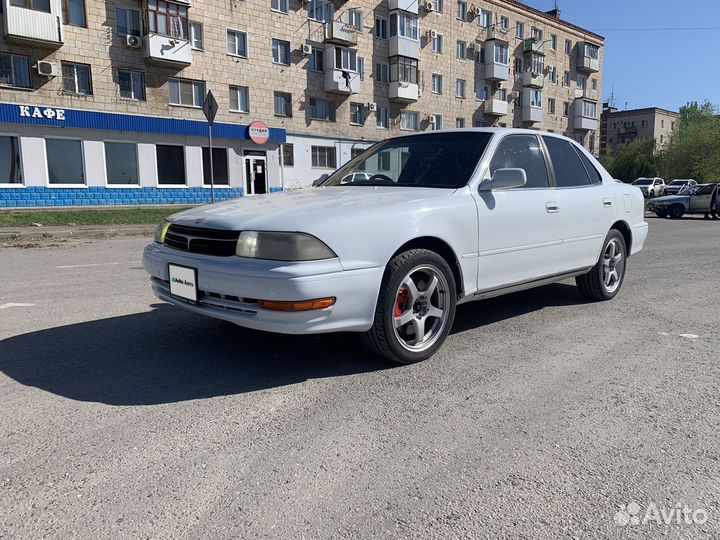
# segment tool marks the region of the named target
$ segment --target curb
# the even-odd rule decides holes
[[[107,238],[123,236],[143,236],[152,237],[157,225],[129,225],[127,226],[99,226],[77,227],[50,226],[46,227],[28,227],[0,229],[0,244],[4,246],[31,243],[54,242],[60,241]]]

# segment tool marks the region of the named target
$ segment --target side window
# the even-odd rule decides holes
[[[584,151],[577,147],[574,147],[576,151],[584,165],[589,176],[592,184],[602,184],[602,177],[596,168],[589,159],[586,155]],[[656,181],[656,184],[660,185],[660,181]]]
[[[702,188],[698,189],[695,195],[707,195],[711,194],[715,186],[713,185],[707,185],[709,186],[705,186]]]
[[[490,171],[492,175],[497,169],[506,168],[520,168],[525,170],[527,181],[525,188],[547,188],[549,184],[545,160],[537,137],[533,135],[511,135],[504,138],[500,143],[490,163]]]
[[[548,137],[544,136],[543,139],[548,149],[555,174],[557,187],[564,187],[587,186],[591,183],[585,167],[570,143],[567,141],[553,137]]]

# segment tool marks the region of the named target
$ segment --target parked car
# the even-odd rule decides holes
[[[340,180],[340,184],[357,183],[368,180],[370,179],[372,175],[368,173],[362,172],[356,172],[347,175]]]
[[[697,185],[697,181],[690,179],[677,179],[668,184],[665,189],[665,195],[675,195],[681,192],[683,192]]]
[[[628,256],[641,250],[647,234],[643,197],[636,187],[617,183],[587,151],[569,138],[538,131],[488,128],[432,132],[399,137],[379,142],[334,172],[319,188],[248,197],[178,212],[159,225],[153,242],[145,248],[143,263],[152,280],[152,289],[158,298],[185,309],[254,329],[291,334],[308,334],[342,331],[360,332],[366,344],[379,355],[404,364],[428,359],[444,342],[452,326],[457,305],[574,277],[580,293],[590,300],[610,300],[622,287]],[[342,185],[340,181],[358,172],[371,174]]]
[[[661,196],[665,194],[665,188],[666,188],[663,178],[639,178],[631,184],[639,187],[644,197],[651,198]]]
[[[649,203],[648,209],[661,218],[668,217],[676,219],[680,218],[685,214],[715,214],[716,210],[716,206],[718,184],[700,184],[689,187],[686,191],[677,195],[670,195],[655,199]]]

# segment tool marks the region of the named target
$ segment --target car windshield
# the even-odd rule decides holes
[[[687,180],[675,180],[671,182],[671,185],[678,186],[680,186],[688,184],[690,182]]]
[[[653,183],[653,180],[651,179],[639,179],[634,182],[633,181],[633,185],[649,185]]]
[[[492,133],[464,131],[399,137],[380,142],[358,156],[336,171],[321,184],[323,187],[340,185],[347,186],[405,186],[455,189],[466,185],[484,152],[491,137]]]

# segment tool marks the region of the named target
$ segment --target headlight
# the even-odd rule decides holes
[[[155,232],[154,240],[158,243],[164,243],[166,234],[169,227],[171,223],[167,221],[164,221],[160,224],[159,224]]]
[[[235,254],[241,257],[283,261],[306,261],[332,258],[337,256],[334,252],[318,239],[310,235],[302,233],[244,231],[239,235]]]

